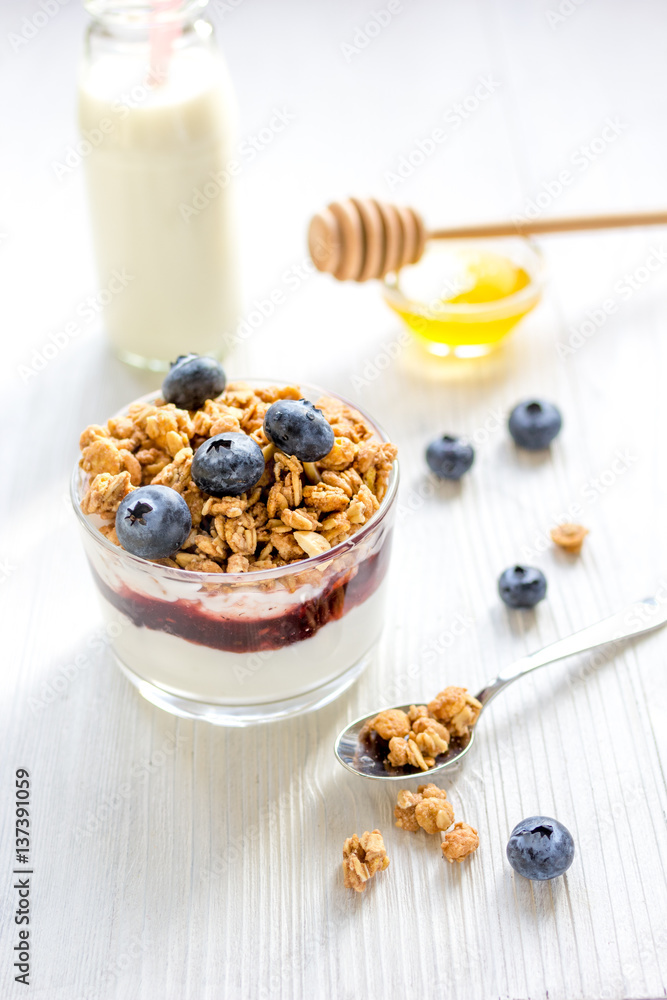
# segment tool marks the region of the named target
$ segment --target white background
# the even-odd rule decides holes
[[[310,273],[228,361],[229,373],[313,380],[357,399],[389,429],[400,450],[403,474],[387,628],[373,667],[353,691],[317,715],[257,730],[227,731],[176,720],[143,702],[118,673],[107,650],[92,649],[101,621],[66,494],[80,429],[155,386],[110,357],[99,323],[86,325],[41,371],[26,379],[25,370],[96,290],[81,167],[58,179],[54,167],[76,140],[74,84],[85,18],[75,0],[63,6],[25,43],[15,41],[40,4],[15,0],[2,6],[0,111],[5,142],[1,201],[3,476],[0,546],[3,631],[0,772],[5,905],[0,950],[0,994],[9,999],[27,994],[12,981],[12,786],[15,767],[28,766],[33,777],[32,997],[66,1000],[294,997],[629,998],[664,996],[667,969],[665,871],[665,636],[658,633],[610,655],[558,664],[504,694],[482,722],[474,754],[447,787],[457,815],[479,828],[480,852],[465,866],[444,866],[436,840],[393,827],[394,789],[357,780],[336,765],[330,748],[336,731],[399,685],[402,701],[423,698],[448,682],[478,689],[507,662],[653,591],[667,576],[664,455],[667,282],[664,263],[629,297],[613,287],[667,246],[664,230],[543,239],[550,280],[544,300],[502,353],[482,364],[428,364],[410,347],[384,365],[402,332],[373,284],[344,286]],[[246,302],[267,298],[306,257],[304,234],[308,215],[336,196],[370,194],[415,205],[432,226],[518,214],[566,168],[574,177],[547,214],[665,206],[667,89],[664,49],[667,14],[659,0],[563,0],[522,0],[405,0],[386,28],[355,54],[346,50],[372,15],[372,3],[248,0],[220,3],[212,11],[240,98],[242,138],[259,131],[279,107],[295,119],[243,172],[241,187]],[[535,812],[556,816],[572,830],[578,851],[569,874],[552,884],[531,884],[512,874],[503,855],[508,834],[518,820]],[[510,406],[527,395],[544,395],[562,407],[565,429],[548,456],[522,456],[512,448],[502,422]],[[384,832],[392,864],[361,897],[343,890],[339,861],[344,837],[377,826]],[[475,436],[476,465],[460,488],[428,485],[422,451],[430,438],[445,431]],[[392,190],[386,175],[489,75],[499,85],[418,170]],[[544,568],[549,596],[534,614],[509,613],[495,595],[498,572],[521,558]],[[545,542],[549,527],[575,502],[591,532],[580,560],[555,551]],[[619,309],[565,358],[556,351],[611,296]],[[617,140],[579,167],[609,117],[621,124]],[[458,615],[468,624],[454,639]]]

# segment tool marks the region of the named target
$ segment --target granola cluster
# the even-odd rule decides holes
[[[580,525],[572,523],[563,523],[550,531],[552,542],[572,554],[580,554],[585,537],[590,532],[586,528]]]
[[[379,830],[375,829],[371,832],[366,831],[360,839],[356,834],[345,841],[343,849],[343,861],[344,883],[345,887],[361,892],[365,889],[367,881],[378,872],[386,869],[389,863],[382,835]]]
[[[457,822],[451,830],[446,833],[441,843],[441,847],[444,858],[450,863],[461,862],[479,847],[479,839],[477,831],[471,826],[462,822]]]
[[[388,742],[387,763],[394,767],[411,766],[425,772],[435,766],[437,756],[447,752],[451,738],[466,739],[478,719],[482,705],[465,688],[447,687],[426,705],[411,705],[407,713],[399,709],[391,709],[381,712],[367,724],[368,731],[377,733],[380,738]]]
[[[467,824],[460,822],[454,823],[454,811],[445,790],[431,783],[419,786],[416,793],[406,790],[399,791],[394,813],[397,827],[412,832],[422,829],[429,834],[444,833],[441,848],[444,858],[450,862],[461,862],[479,848],[479,838],[476,830]],[[343,849],[343,864],[344,886],[358,892],[364,891],[367,881],[379,871],[385,870],[389,864],[382,834],[376,829],[371,832],[365,832],[360,839],[356,834],[345,841]]]
[[[479,848],[479,838],[476,830],[467,824],[460,822],[454,823],[454,810],[447,798],[446,791],[431,784],[418,786],[417,794],[404,789],[398,793],[397,802],[394,811],[396,826],[410,832],[417,832],[420,828],[429,834],[445,832],[441,847],[444,858],[450,862],[461,862]]]
[[[88,476],[88,484],[80,509],[107,522],[99,529],[114,544],[119,545],[114,526],[115,514],[123,498],[138,486],[164,485],[181,493],[192,515],[192,531],[179,551],[158,563],[188,570],[213,573],[258,571],[284,566],[324,552],[353,535],[376,513],[386,493],[396,452],[394,444],[380,442],[361,413],[327,395],[316,402],[335,432],[335,443],[329,454],[316,463],[303,463],[273,447],[262,430],[266,410],[278,399],[302,399],[299,386],[254,388],[237,381],[195,411],[183,410],[158,398],[154,403],[137,402],[129,406],[127,415],[110,419],[105,426],[91,425],[81,434],[81,467]],[[245,432],[262,448],[266,463],[264,475],[251,493],[215,498],[200,491],[190,477],[193,454],[208,438],[225,432]]]
[[[396,821],[395,826],[411,832],[417,832],[420,828],[431,834],[448,829],[454,821],[454,810],[447,798],[446,791],[431,783],[418,786],[417,794],[405,789],[399,792],[394,813]]]

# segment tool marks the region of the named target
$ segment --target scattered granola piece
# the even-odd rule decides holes
[[[396,826],[410,832],[415,832],[419,830],[419,824],[415,815],[415,806],[422,801],[422,795],[419,793],[414,793],[408,790],[401,790],[398,794],[397,803],[394,809],[395,823]]]
[[[369,729],[376,731],[384,740],[391,741],[393,737],[405,737],[410,731],[410,722],[407,714],[399,709],[389,709],[378,714],[369,724]]]
[[[442,796],[431,795],[423,798],[415,807],[415,817],[418,824],[426,833],[431,834],[449,829],[454,820],[454,811],[451,803]],[[438,788],[439,792],[444,791]]]
[[[343,860],[344,886],[359,892],[363,891],[369,878],[388,867],[389,863],[382,835],[379,830],[375,829],[371,832],[366,831],[360,839],[356,834],[346,840],[343,849]]]
[[[430,783],[425,785],[419,785],[417,794],[406,790],[399,792],[394,813],[397,826],[411,832],[416,832],[420,827],[430,834],[445,830],[451,825],[454,819],[454,811],[448,800],[446,791]]]
[[[550,534],[553,542],[560,547],[573,554],[577,554],[581,551],[584,540],[589,531],[584,527],[580,525],[572,523],[564,523],[551,530]]]
[[[477,831],[471,826],[462,822],[457,822],[451,830],[445,834],[441,844],[443,856],[449,863],[460,862],[479,848],[479,839]]]

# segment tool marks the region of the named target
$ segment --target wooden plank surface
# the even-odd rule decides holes
[[[110,358],[98,323],[87,325],[42,370],[27,378],[20,372],[95,290],[80,168],[59,180],[52,167],[76,138],[72,109],[83,13],[66,5],[24,45],[9,38],[40,5],[31,1],[3,9],[3,101],[11,148],[2,220],[4,464],[0,547],[4,650],[0,710],[1,847],[7,890],[0,948],[0,995],[23,996],[13,979],[10,871],[13,837],[10,791],[17,766],[33,775],[33,997],[48,1000],[421,997],[583,1000],[663,997],[667,976],[665,635],[659,633],[605,655],[584,655],[524,680],[495,703],[481,725],[474,754],[446,785],[457,815],[478,827],[482,847],[469,865],[445,866],[435,839],[393,828],[394,790],[358,780],[335,765],[330,745],[342,724],[387,699],[421,699],[449,681],[477,689],[511,660],[654,591],[667,577],[665,422],[667,243],[663,230],[543,240],[550,281],[544,300],[503,353],[485,363],[425,366],[371,286],[340,286],[304,266],[306,218],[334,196],[370,193],[416,205],[433,226],[520,214],[567,169],[573,177],[544,209],[547,214],[649,208],[665,204],[665,8],[656,2],[403,2],[385,29],[351,56],[348,49],[374,8],[349,1],[328,5],[247,0],[212,10],[240,93],[243,137],[258,132],[278,106],[295,118],[243,172],[242,207],[247,306],[281,288],[286,302],[233,351],[229,372],[312,380],[354,397],[386,426],[401,449],[402,481],[386,629],[372,668],[337,704],[298,720],[237,733],[175,719],[139,699],[112,663],[66,493],[79,430],[154,385]],[[517,820],[534,813],[554,814],[572,830],[578,854],[569,873],[555,883],[531,884],[511,874],[503,850]],[[517,455],[503,425],[513,402],[536,393],[559,402],[565,428],[549,457]],[[378,825],[384,833],[392,865],[362,897],[342,890],[339,862],[344,837]],[[460,488],[432,485],[425,475],[422,449],[435,432],[471,434],[478,445],[475,468]],[[519,559],[542,566],[549,580],[549,597],[534,614],[507,613],[494,592],[499,571]],[[386,174],[487,77],[497,84],[469,117],[447,127],[447,140],[411,177],[393,187]],[[574,503],[592,532],[579,561],[551,550],[547,530]],[[617,125],[615,140],[594,144],[610,118]],[[618,308],[600,320],[601,304],[611,297]]]

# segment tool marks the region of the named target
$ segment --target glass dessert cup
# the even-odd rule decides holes
[[[139,558],[110,543],[98,530],[103,521],[79,509],[88,476],[77,465],[71,481],[71,497],[82,533],[84,548],[97,587],[112,650],[122,671],[148,701],[173,714],[229,726],[243,726],[291,716],[323,706],[339,696],[364,672],[384,624],[384,603],[399,471],[395,462],[385,497],[377,513],[355,534],[320,555],[272,569],[245,573],[203,573],[173,568]],[[323,394],[340,399],[336,394],[302,384],[303,396],[314,401]],[[389,441],[383,431],[364,413],[379,441]],[[277,380],[245,380],[251,385],[277,384]],[[156,393],[143,398],[152,403]]]
[[[416,335],[428,352],[441,357],[449,355],[466,358],[486,355],[498,346],[524,316],[536,306],[540,299],[543,286],[543,264],[540,252],[532,242],[519,236],[506,239],[431,241],[420,261],[386,277],[383,282],[383,298]],[[482,281],[498,281],[499,287],[505,285],[509,293],[485,300],[473,301],[475,289],[466,286],[466,265],[475,254],[484,259],[501,264],[494,274],[482,274]],[[518,278],[512,286],[512,273]]]

